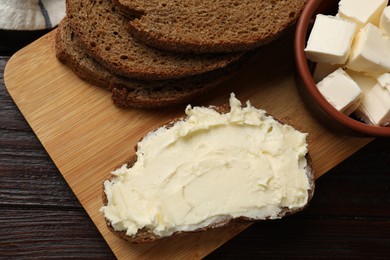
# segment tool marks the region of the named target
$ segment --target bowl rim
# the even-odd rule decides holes
[[[309,24],[316,10],[322,1],[316,0],[308,0],[301,14],[296,26],[294,42],[294,52],[297,72],[311,96],[318,105],[329,117],[333,118],[344,126],[356,132],[371,136],[390,137],[390,127],[376,126],[360,122],[340,112],[331,105],[323,96],[319,91],[311,75],[304,50],[306,43],[306,38],[309,27]]]

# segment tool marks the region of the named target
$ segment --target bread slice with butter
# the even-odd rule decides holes
[[[307,147],[307,134],[300,132],[289,125],[283,124],[262,110],[254,108],[248,101],[246,107],[242,107],[240,101],[232,94],[230,98],[230,111],[228,106],[216,107],[186,107],[186,117],[177,119],[147,134],[137,145],[135,155],[126,163],[112,172],[113,176],[104,182],[103,205],[101,210],[111,231],[118,236],[132,243],[145,243],[190,232],[205,231],[209,229],[228,225],[238,221],[254,221],[279,218],[303,209],[313,196],[314,188],[313,172]]]

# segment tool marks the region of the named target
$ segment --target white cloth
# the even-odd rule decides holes
[[[61,20],[65,15],[65,0],[0,0],[0,29],[9,30],[28,30],[26,31],[34,30],[49,29],[58,25]]]

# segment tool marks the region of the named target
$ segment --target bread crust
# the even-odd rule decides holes
[[[133,236],[128,236],[125,231],[118,231],[113,228],[109,221],[105,218],[106,225],[111,232],[118,237],[127,241],[133,244],[139,244],[150,243],[158,240],[167,239],[193,233],[204,232],[212,229],[234,225],[238,223],[250,223],[268,220],[270,218],[260,219],[254,219],[246,217],[240,217],[236,218],[224,219],[222,221],[191,231],[178,231],[169,236],[165,237],[158,236],[150,230],[144,228],[140,230]],[[283,208],[277,217],[280,218],[299,212],[306,208],[314,195],[315,188],[314,171],[312,165],[312,160],[310,155],[308,152],[305,157],[307,161],[306,172],[309,181],[308,200],[304,207],[295,209]],[[171,128],[176,122],[186,119],[188,117],[184,116],[170,121],[162,125],[161,127]],[[227,113],[231,107],[227,104],[216,107],[211,107],[220,113]],[[132,155],[125,163],[128,169],[133,166],[137,160],[136,155]],[[106,206],[108,202],[107,197],[104,191],[104,185],[103,183],[102,194],[103,205]],[[272,116],[274,119],[283,124],[283,123],[271,115],[267,114],[268,116]],[[116,166],[115,169],[121,168],[123,164]],[[137,151],[137,145],[133,148]],[[138,141],[141,142],[144,137],[143,137]],[[113,178],[112,176],[109,180]]]

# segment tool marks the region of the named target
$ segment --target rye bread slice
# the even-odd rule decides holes
[[[161,237],[145,227],[132,236],[128,236],[125,231],[118,231],[113,228],[109,221],[105,218],[106,224],[109,230],[116,236],[133,244],[139,244],[150,243],[155,241],[189,234],[191,233],[204,232],[212,229],[234,225],[241,222],[250,223],[267,220],[270,218],[258,219],[254,219],[246,217],[237,217],[239,218],[222,219],[218,222],[212,224],[192,231],[178,231],[167,237]],[[306,172],[309,181],[308,198],[306,205],[301,208],[295,209],[283,208],[278,217],[280,218],[300,212],[307,207],[314,194],[315,188],[314,171],[312,165],[312,160],[310,155],[308,152],[305,157],[307,161]],[[184,116],[172,120],[162,125],[162,127],[170,128],[177,122],[187,118]],[[220,113],[225,113],[229,112],[229,105],[225,104],[217,107],[211,107]],[[127,168],[131,168],[137,160],[136,154],[134,155],[125,162]],[[102,198],[104,206],[108,204],[108,200],[103,186]],[[123,165],[119,165],[114,170],[119,168]],[[135,151],[137,150],[137,146],[134,147]],[[276,120],[283,124],[277,119],[273,117]]]
[[[65,17],[60,23],[57,28],[55,36],[55,45],[56,57],[74,71],[77,76],[85,81],[94,85],[108,89],[110,82],[115,76],[109,71],[103,67],[86,53],[83,47],[69,26],[67,17]]]
[[[129,23],[127,18],[120,14],[116,7],[114,7],[110,0],[67,0],[66,8],[71,28],[77,36],[87,52],[104,67],[114,73],[125,77],[141,79],[154,80],[180,78],[199,74],[221,68],[238,59],[242,54],[233,54],[219,55],[215,54],[207,55],[179,54],[159,50],[147,46],[134,40],[128,32],[127,28]]]
[[[154,0],[150,1],[136,0],[114,0],[115,4],[130,15],[136,15],[140,18],[131,20],[129,29],[133,36],[140,41],[160,49],[181,52],[209,53],[214,52],[232,52],[249,50],[270,42],[278,37],[284,30],[297,21],[306,0],[286,0],[282,1],[266,0],[224,0],[182,1],[170,0],[164,1]]]
[[[205,93],[232,76],[239,68],[243,62],[244,56],[239,60],[222,69],[194,76],[179,79],[155,81],[145,81],[116,76],[102,66],[85,52],[84,48],[80,43],[77,37],[70,28],[68,19],[65,17],[58,26],[55,40],[56,54],[59,60],[63,62],[75,72],[75,74],[85,81],[97,86],[106,88],[112,91],[112,100],[116,106],[126,108],[131,107],[152,108],[175,105],[189,102],[200,95]]]
[[[115,105],[122,108],[138,107],[141,108],[156,108],[170,106],[187,103],[206,93],[226,80],[233,75],[227,71],[215,72],[215,75],[199,75],[199,77],[191,79],[187,78],[180,80],[163,82],[149,83],[145,83],[144,86],[136,85],[126,79],[116,78],[110,82],[110,89],[112,93],[112,99]]]

